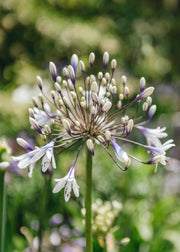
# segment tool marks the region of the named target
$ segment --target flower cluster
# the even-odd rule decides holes
[[[79,189],[75,177],[75,166],[80,152],[85,144],[93,156],[94,154],[94,144],[99,144],[107,153],[121,170],[126,171],[131,163],[131,158],[145,164],[156,164],[156,169],[159,162],[164,165],[168,160],[165,152],[173,146],[173,140],[169,140],[162,144],[159,139],[166,137],[165,128],[151,129],[144,127],[145,123],[149,122],[153,116],[156,110],[156,105],[152,105],[152,98],[149,96],[154,92],[154,87],[145,88],[145,77],[140,78],[140,88],[137,95],[134,99],[129,99],[131,98],[126,76],[122,76],[121,80],[116,80],[114,74],[117,66],[117,62],[114,58],[109,64],[109,55],[106,51],[103,56],[102,73],[101,71],[95,76],[92,72],[95,60],[95,54],[90,52],[88,70],[85,69],[85,64],[81,59],[79,62],[77,54],[72,55],[70,65],[64,67],[62,73],[63,77],[59,76],[54,62],[49,62],[49,68],[55,88],[51,91],[47,91],[40,76],[37,76],[37,83],[41,92],[37,97],[33,97],[33,101],[34,107],[29,109],[29,118],[31,127],[37,131],[46,143],[46,145],[39,147],[31,147],[24,139],[18,138],[17,141],[28,153],[13,158],[18,162],[18,167],[22,169],[29,166],[29,176],[32,176],[32,172],[37,161],[42,158],[42,171],[45,173],[49,166],[56,168],[54,154],[54,150],[57,149],[57,154],[61,153],[75,145],[79,146],[75,160],[67,175],[63,178],[54,180],[57,182],[53,192],[58,192],[65,186],[65,200],[68,201],[72,190],[77,198],[79,194]],[[128,142],[142,147],[146,149],[152,154],[152,158],[148,161],[144,161],[137,158],[126,152],[116,141],[122,142]],[[147,140],[147,146],[129,139],[132,130],[138,130],[142,132]],[[82,80],[77,84],[77,73],[82,75]],[[135,114],[129,114],[129,108],[134,106]],[[111,149],[115,152],[113,156]],[[110,71],[107,71],[109,65]],[[79,83],[82,83],[81,87]]]

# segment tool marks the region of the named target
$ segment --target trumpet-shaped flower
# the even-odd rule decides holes
[[[43,157],[42,162],[42,171],[45,172],[46,172],[52,161],[52,167],[55,168],[56,168],[55,160],[53,152],[54,143],[56,142],[52,141],[50,142],[44,146],[38,147],[33,150],[29,152],[16,157],[14,156],[12,157],[14,161],[18,161],[18,168],[23,169],[29,166],[29,174],[30,178],[32,176],[32,172],[34,168],[36,162]]]
[[[79,187],[76,181],[74,173],[74,166],[72,166],[66,176],[60,179],[55,179],[55,182],[57,182],[53,190],[53,193],[57,193],[65,187],[64,192],[64,197],[66,202],[68,201],[71,195],[71,193],[72,189],[76,197],[79,197]]]
[[[143,133],[146,138],[148,145],[160,146],[161,144],[160,140],[159,139],[167,137],[167,133],[163,132],[167,129],[164,127],[163,128],[157,127],[156,129],[152,129],[141,126],[136,126],[136,128],[137,128]]]

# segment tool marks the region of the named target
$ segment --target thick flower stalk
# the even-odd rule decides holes
[[[58,192],[65,187],[65,200],[68,201],[72,190],[77,198],[79,195],[79,189],[75,177],[75,167],[80,152],[85,143],[92,157],[95,153],[94,146],[96,144],[100,145],[122,171],[126,171],[129,167],[132,159],[145,164],[156,164],[156,170],[158,163],[165,165],[168,161],[168,157],[166,157],[166,151],[174,146],[172,139],[162,144],[160,140],[168,135],[164,132],[166,128],[162,128],[150,129],[143,126],[150,121],[156,111],[156,105],[152,105],[152,100],[151,95],[154,91],[154,87],[149,87],[145,88],[145,77],[140,78],[140,87],[136,97],[131,100],[131,95],[126,76],[122,76],[121,80],[115,79],[114,74],[117,66],[117,62],[114,58],[109,64],[109,55],[106,51],[103,56],[102,73],[101,71],[95,76],[92,72],[95,59],[95,54],[90,52],[88,70],[86,71],[84,62],[78,59],[76,54],[72,55],[70,65],[62,69],[63,76],[59,76],[54,62],[49,62],[49,68],[53,81],[54,87],[51,91],[44,86],[43,81],[40,76],[37,76],[37,83],[41,92],[37,97],[33,97],[33,101],[34,107],[29,109],[29,118],[31,127],[39,133],[46,144],[40,147],[31,147],[24,139],[18,138],[17,142],[28,152],[13,159],[18,162],[18,166],[21,170],[29,166],[29,176],[31,177],[36,162],[42,158],[42,171],[45,173],[49,166],[56,168],[54,153],[59,154],[77,144],[79,149],[77,155],[73,164],[66,176],[60,179],[54,179],[57,183],[54,188],[53,192]],[[124,141],[141,147],[148,150],[152,157],[148,160],[141,160],[125,150],[121,146]],[[147,145],[130,140],[131,132],[137,130],[143,133],[147,141]],[[134,107],[136,113],[129,115],[129,108]],[[77,71],[83,76],[78,84]]]

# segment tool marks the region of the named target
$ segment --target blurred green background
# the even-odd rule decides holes
[[[123,252],[135,251],[140,252],[180,252],[180,163],[179,159],[180,155],[180,51],[179,47],[180,39],[180,4],[178,0],[141,0],[137,1],[123,0],[115,0],[111,1],[103,0],[8,0],[0,2],[0,135],[7,138],[15,154],[22,153],[14,141],[17,136],[29,137],[38,142],[36,134],[30,130],[28,119],[28,109],[31,105],[31,97],[39,92],[36,86],[36,75],[41,75],[46,82],[51,82],[48,70],[48,64],[51,59],[57,66],[59,73],[69,61],[71,56],[74,52],[88,65],[88,55],[92,50],[96,55],[96,71],[101,63],[103,51],[108,51],[111,59],[115,57],[118,62],[118,75],[127,74],[128,84],[134,91],[139,85],[139,78],[144,75],[148,86],[155,85],[155,91],[152,102],[158,106],[157,112],[150,127],[154,127],[166,125],[169,137],[175,139],[176,147],[170,151],[171,161],[167,168],[159,166],[158,173],[154,174],[154,167],[140,165],[133,162],[131,167],[127,172],[123,173],[113,164],[109,157],[105,156],[103,150],[97,147],[94,162],[93,199],[101,198],[103,202],[116,200],[122,203],[123,208],[116,222],[118,228],[114,233],[117,243],[124,237],[130,237],[130,243],[121,248]],[[6,252],[12,252],[29,251],[26,238],[36,237],[39,218],[43,218],[43,234],[45,251],[82,251],[84,232],[80,210],[84,205],[84,167],[85,157],[82,151],[77,166],[77,180],[80,185],[80,199],[72,198],[68,203],[64,204],[63,192],[53,196],[52,191],[53,184],[48,177],[44,178],[38,169],[34,172],[32,180],[27,177],[27,172],[21,173],[13,166],[6,176],[8,198],[7,203],[7,217]],[[72,163],[71,158],[76,155],[77,150],[73,149],[58,157],[57,163],[58,168],[53,176],[58,177],[64,176]],[[46,195],[46,215],[41,217],[42,193]],[[142,153],[141,149],[135,148],[131,152],[145,158],[146,152]],[[95,236],[95,251],[105,251],[99,245]],[[58,219],[57,223],[52,223],[52,216]],[[62,239],[58,245],[52,242]],[[115,251],[121,251],[117,244]],[[57,236],[53,241],[53,234]],[[44,185],[47,190],[45,194]]]

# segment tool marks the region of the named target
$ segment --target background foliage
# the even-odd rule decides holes
[[[144,1],[116,0],[111,1],[103,0],[43,0],[7,0],[0,3],[0,135],[7,137],[15,154],[22,152],[15,143],[16,136],[30,137],[35,141],[39,141],[29,127],[27,109],[31,103],[31,96],[37,93],[35,82],[36,75],[41,75],[45,80],[51,82],[48,73],[48,62],[51,60],[56,63],[59,71],[68,63],[72,54],[76,52],[81,59],[88,63],[88,55],[92,50],[96,55],[96,67],[101,64],[103,51],[107,50],[111,57],[116,57],[118,64],[117,75],[127,74],[128,84],[134,91],[139,84],[139,78],[145,75],[148,85],[154,85],[156,89],[153,100],[159,107],[152,126],[167,124],[169,136],[175,139],[176,147],[171,152],[172,160],[166,169],[159,167],[158,173],[154,174],[153,167],[140,166],[134,163],[126,173],[122,173],[114,166],[109,158],[97,147],[94,163],[93,199],[100,198],[104,201],[118,200],[124,205],[117,221],[118,229],[115,233],[117,241],[126,236],[132,240],[122,251],[155,252],[161,251],[172,252],[180,251],[180,200],[180,176],[179,166],[180,140],[179,136],[180,130],[179,118],[180,62],[179,38],[180,34],[179,0]],[[81,154],[78,164],[77,179],[81,187],[81,195],[78,200],[72,199],[68,204],[64,204],[63,193],[54,196],[50,189],[53,185],[48,177],[44,178],[37,169],[34,173],[32,179],[27,178],[27,173],[22,173],[12,166],[6,177],[8,194],[6,252],[24,251],[28,247],[28,243],[22,233],[35,237],[37,233],[39,215],[41,215],[42,195],[44,191],[44,183],[48,184],[46,214],[43,219],[45,243],[49,246],[50,233],[61,230],[61,251],[65,251],[66,247],[72,245],[73,238],[83,237],[83,226],[80,211],[84,204],[84,155]],[[55,172],[56,176],[63,176],[71,164],[71,156],[76,154],[73,149],[58,158],[58,168]],[[49,219],[56,213],[60,214],[59,224],[50,224]],[[147,156],[137,148],[131,151],[140,156]],[[59,251],[57,246],[51,246],[50,251]],[[95,241],[96,251],[103,251]],[[83,240],[77,241],[83,246]],[[75,251],[75,249],[69,247],[69,251]],[[22,230],[22,225],[28,229]]]

